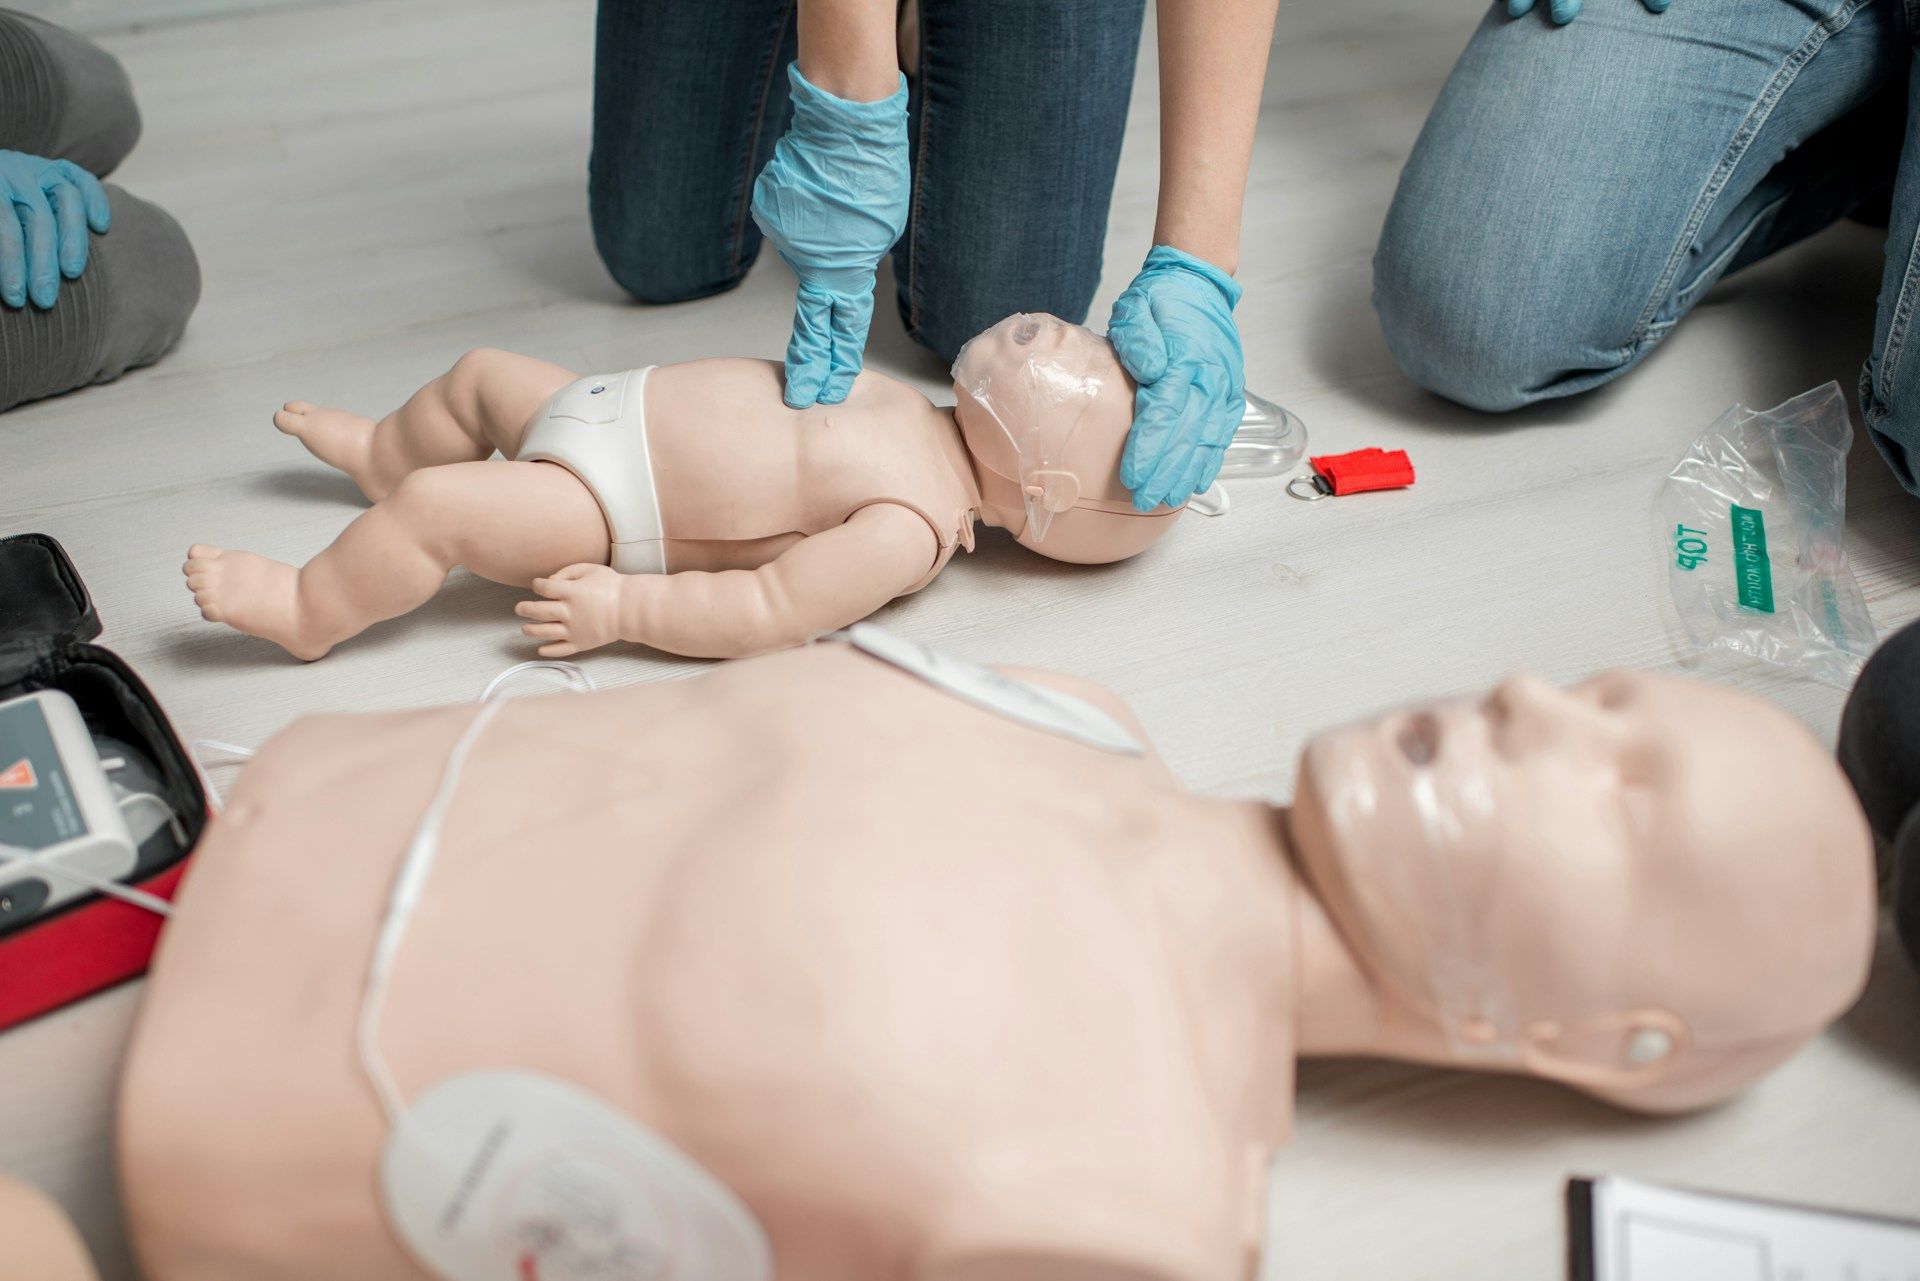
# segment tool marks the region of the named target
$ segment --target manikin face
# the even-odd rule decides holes
[[[1850,791],[1828,755],[1784,712],[1749,694],[1641,672],[1609,672],[1564,692],[1522,676],[1487,695],[1396,714],[1317,738],[1305,753],[1295,819],[1303,867],[1388,1004],[1433,1032],[1434,1057],[1550,1075],[1630,1106],[1661,1110],[1710,1103],[1738,1089],[1826,1026],[1859,994],[1872,946],[1874,903],[1870,840]]]
[[[1137,514],[1119,477],[1120,462],[1132,421],[1135,386],[1104,337],[1049,315],[1020,313],[1007,318],[968,342],[953,366],[956,416],[968,449],[978,463],[983,499],[1023,545],[1057,560],[1102,564],[1138,554],[1170,528],[1177,510]]]

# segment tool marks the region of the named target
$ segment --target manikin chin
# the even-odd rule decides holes
[[[1869,836],[1843,777],[1797,722],[1748,694],[1664,677],[1613,673],[1564,691],[1518,678],[1481,697],[1383,717],[1312,741],[1292,809],[1194,796],[1153,756],[1109,751],[994,714],[844,644],[827,644],[727,666],[691,680],[505,706],[473,748],[390,990],[380,1037],[399,1092],[415,1106],[441,1083],[483,1070],[535,1073],[582,1091],[696,1164],[745,1207],[780,1281],[1229,1281],[1249,1274],[1261,1238],[1265,1164],[1288,1134],[1299,1055],[1373,1055],[1547,1078],[1631,1108],[1665,1112],[1724,1101],[1823,1030],[1860,991],[1871,949],[1875,903]],[[422,1280],[391,1229],[375,1175],[392,1130],[352,1050],[367,961],[392,877],[471,709],[303,721],[253,762],[200,855],[155,967],[121,1099],[122,1166],[132,1228],[149,1281]],[[1139,732],[1115,697],[1071,678],[1025,673]],[[692,1246],[667,1234],[648,1256],[687,1264]]]

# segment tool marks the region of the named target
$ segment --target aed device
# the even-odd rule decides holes
[[[135,871],[138,857],[130,829],[76,702],[58,690],[44,690],[0,702],[0,934],[70,900],[93,892],[87,880],[120,881]],[[60,875],[67,868],[79,877]]]

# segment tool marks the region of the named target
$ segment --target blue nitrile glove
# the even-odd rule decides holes
[[[911,194],[905,77],[893,97],[866,103],[843,100],[812,86],[794,63],[789,67],[793,120],[756,182],[751,209],[755,222],[799,280],[793,331],[786,357],[785,404],[794,408],[843,402],[861,366],[872,317],[875,268],[905,230]]]
[[[1581,12],[1582,0],[1549,0],[1548,12],[1553,23],[1563,25],[1570,22]],[[1507,0],[1507,10],[1510,18],[1519,18],[1534,10],[1536,0]],[[1664,13],[1669,7],[1672,0],[1642,0],[1646,9],[1653,13]]]
[[[1211,485],[1244,414],[1244,362],[1241,341],[1231,313],[1241,295],[1241,286],[1213,264],[1163,244],[1152,248],[1139,274],[1114,305],[1108,335],[1124,368],[1138,382],[1135,416],[1121,464],[1121,481],[1132,491],[1134,508],[1145,513],[1163,504],[1174,507]]]
[[[67,161],[46,159],[16,151],[0,150],[0,304],[21,309],[30,300],[42,310],[55,306],[62,277],[77,279],[85,269],[89,251],[89,229],[99,234],[108,230],[111,216],[107,198],[97,178]]]

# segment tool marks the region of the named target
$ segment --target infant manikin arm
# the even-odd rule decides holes
[[[690,657],[733,658],[793,646],[861,620],[924,578],[940,550],[932,530],[920,515],[897,504],[879,503],[861,509],[840,526],[805,538],[757,570],[685,571],[664,575],[621,575],[605,566],[577,565],[532,585],[546,600],[523,602],[516,611],[530,621],[522,630],[545,643],[538,652],[546,657],[562,657],[619,639]]]

